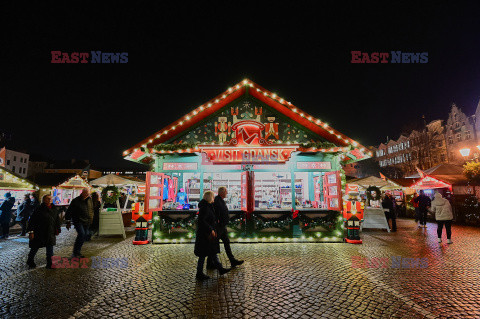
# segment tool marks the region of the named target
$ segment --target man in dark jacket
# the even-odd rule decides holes
[[[34,258],[39,249],[39,248],[46,247],[47,269],[53,269],[52,265],[53,247],[56,243],[56,237],[60,232],[60,221],[57,209],[55,207],[52,203],[52,195],[45,195],[43,198],[43,203],[35,210],[30,219],[28,225],[28,231],[31,232],[30,243],[29,245],[31,249],[28,256],[27,265],[31,268],[35,268],[36,266]]]
[[[421,227],[426,228],[426,223],[427,213],[431,206],[431,200],[429,197],[425,195],[423,190],[420,190],[420,195],[414,199],[414,202],[418,203],[420,225],[418,226]]]
[[[22,228],[22,233],[18,236],[24,236],[26,235],[27,223],[29,219],[33,212],[33,206],[31,203],[30,196],[31,195],[27,194],[24,197],[24,201],[18,206],[17,211],[17,215],[16,220],[18,223],[19,221]]]
[[[4,201],[0,207],[0,222],[2,230],[2,236],[0,236],[0,239],[6,239],[9,237],[9,233],[10,223],[12,216],[12,207],[13,207],[15,203],[15,199],[13,198],[9,192],[8,192],[4,195],[5,199]]]
[[[229,222],[229,211],[227,206],[224,200],[227,196],[228,193],[226,187],[220,187],[218,190],[218,194],[214,200],[214,206],[215,212],[218,222],[217,229],[218,237],[222,241],[224,245],[225,251],[230,261],[232,268],[238,265],[243,264],[244,260],[236,260],[232,253],[229,239],[228,235],[227,226]],[[207,259],[207,268],[213,268],[211,261]]]
[[[397,231],[396,220],[396,214],[394,208],[394,202],[392,196],[393,195],[385,194],[385,196],[382,202],[382,207],[389,210],[385,212],[385,215],[387,219],[387,224],[389,219],[390,219],[392,220],[391,225],[392,223],[391,229],[392,233]]]
[[[77,232],[77,237],[74,245],[72,257],[76,257],[85,258],[81,253],[81,249],[83,245],[88,234],[90,225],[92,224],[94,212],[93,207],[93,203],[90,194],[90,190],[87,188],[83,188],[81,195],[77,197],[72,200],[68,209],[66,213],[65,218],[67,221],[67,229],[71,228],[70,220],[72,220],[75,228]]]

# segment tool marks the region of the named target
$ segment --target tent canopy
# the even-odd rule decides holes
[[[425,175],[433,176],[442,175],[463,175],[463,168],[461,165],[449,164],[443,163],[445,164],[440,164],[423,171]],[[407,178],[420,178],[421,176],[417,173],[406,177]]]
[[[90,185],[104,187],[112,185],[113,186],[120,186],[137,185],[141,185],[145,184],[144,182],[136,180],[137,179],[127,178],[114,174],[110,174],[101,177],[97,179],[90,181]]]
[[[356,179],[348,182],[348,184],[352,184],[360,186],[362,188],[366,189],[370,186],[375,186],[383,190],[388,190],[399,189],[403,188],[401,186],[387,179],[387,180],[382,179],[374,176],[364,177],[366,178]]]

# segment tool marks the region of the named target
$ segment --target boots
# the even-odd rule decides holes
[[[203,273],[198,273],[197,271],[196,278],[196,279],[201,281],[210,279],[211,278]]]
[[[239,265],[243,264],[244,262],[244,260],[237,260],[234,258],[230,260],[231,267],[234,268]]]
[[[28,265],[30,269],[32,269],[36,268],[36,265],[34,261],[33,260],[33,259],[28,258],[27,262],[27,266]]]

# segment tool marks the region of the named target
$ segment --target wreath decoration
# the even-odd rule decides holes
[[[111,204],[115,204],[117,201],[120,195],[120,193],[117,187],[115,186],[106,186],[102,191],[101,198],[102,196],[102,201],[105,203]]]
[[[367,199],[370,201],[371,200],[381,200],[381,193],[380,189],[376,186],[369,186],[366,190]],[[374,199],[371,193],[374,192],[376,193],[376,198]]]

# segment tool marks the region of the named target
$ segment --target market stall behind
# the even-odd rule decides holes
[[[9,192],[15,200],[15,204],[13,208],[15,210],[18,206],[24,199],[24,195],[32,193],[39,190],[38,185],[16,174],[11,172],[3,167],[0,166],[0,205],[2,204],[5,198],[4,195]]]
[[[120,207],[119,207],[122,212],[122,216],[123,222],[125,226],[129,226],[132,219],[132,209],[128,204],[132,202],[136,202],[141,201],[145,192],[145,183],[137,178],[121,176],[114,174],[109,174],[96,179],[90,181],[90,184],[94,187],[96,187],[101,190],[109,186],[114,186],[118,188],[120,193],[126,194],[123,204],[119,202]]]
[[[74,198],[79,196],[83,188],[91,188],[87,181],[79,175],[68,173],[38,173],[32,179],[40,186],[40,198],[44,195],[48,194],[52,195],[53,204],[65,210],[70,204],[70,203]]]

